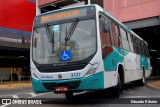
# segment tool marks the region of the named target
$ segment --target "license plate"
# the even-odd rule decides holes
[[[68,87],[66,86],[62,86],[58,87],[55,87],[55,91],[58,92],[63,92],[68,90]]]

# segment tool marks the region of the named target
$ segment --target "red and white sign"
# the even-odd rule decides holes
[[[61,92],[68,91],[68,87],[66,86],[59,86],[61,87],[56,87],[55,90],[57,92]]]

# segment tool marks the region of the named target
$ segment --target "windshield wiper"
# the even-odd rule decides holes
[[[67,29],[66,27],[66,31],[65,44],[65,48],[67,44],[67,41],[69,41],[73,33],[74,32],[79,21],[78,17],[77,19],[76,17],[69,29],[68,33],[67,34]]]
[[[55,44],[54,39],[54,30],[52,33],[48,25],[47,23],[45,26],[47,34],[49,41],[50,42],[52,43],[52,54],[54,51],[54,42]]]
[[[37,39],[39,38],[35,37],[34,40],[34,45],[32,46],[37,47]],[[35,27],[34,30],[37,34],[39,33],[37,29]],[[35,35],[35,34],[34,33],[34,35]]]

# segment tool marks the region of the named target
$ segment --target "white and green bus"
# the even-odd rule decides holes
[[[112,16],[102,8],[99,5],[89,5],[79,6],[57,10],[45,13],[35,17],[33,31],[32,36],[31,51],[30,62],[31,60],[31,65],[32,85],[34,92],[41,93],[46,92],[65,93],[66,98],[72,98],[74,92],[89,91],[94,91],[103,90],[108,88],[112,88],[113,93],[112,93],[114,97],[119,97],[123,85],[130,82],[137,81],[134,82],[144,86],[145,78],[149,77],[151,73],[151,69],[149,55],[148,47],[147,43],[130,29]]]

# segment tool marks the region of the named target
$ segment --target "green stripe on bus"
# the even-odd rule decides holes
[[[149,70],[149,65],[148,58],[144,56],[140,56],[140,69],[143,70],[143,65],[144,67],[145,70]]]
[[[124,55],[125,57],[129,52],[126,51],[120,48],[115,48],[115,50],[113,50],[113,52],[107,57],[106,58],[104,61],[104,69],[107,71],[115,71],[117,69],[117,65],[118,63],[122,63],[124,59]]]

